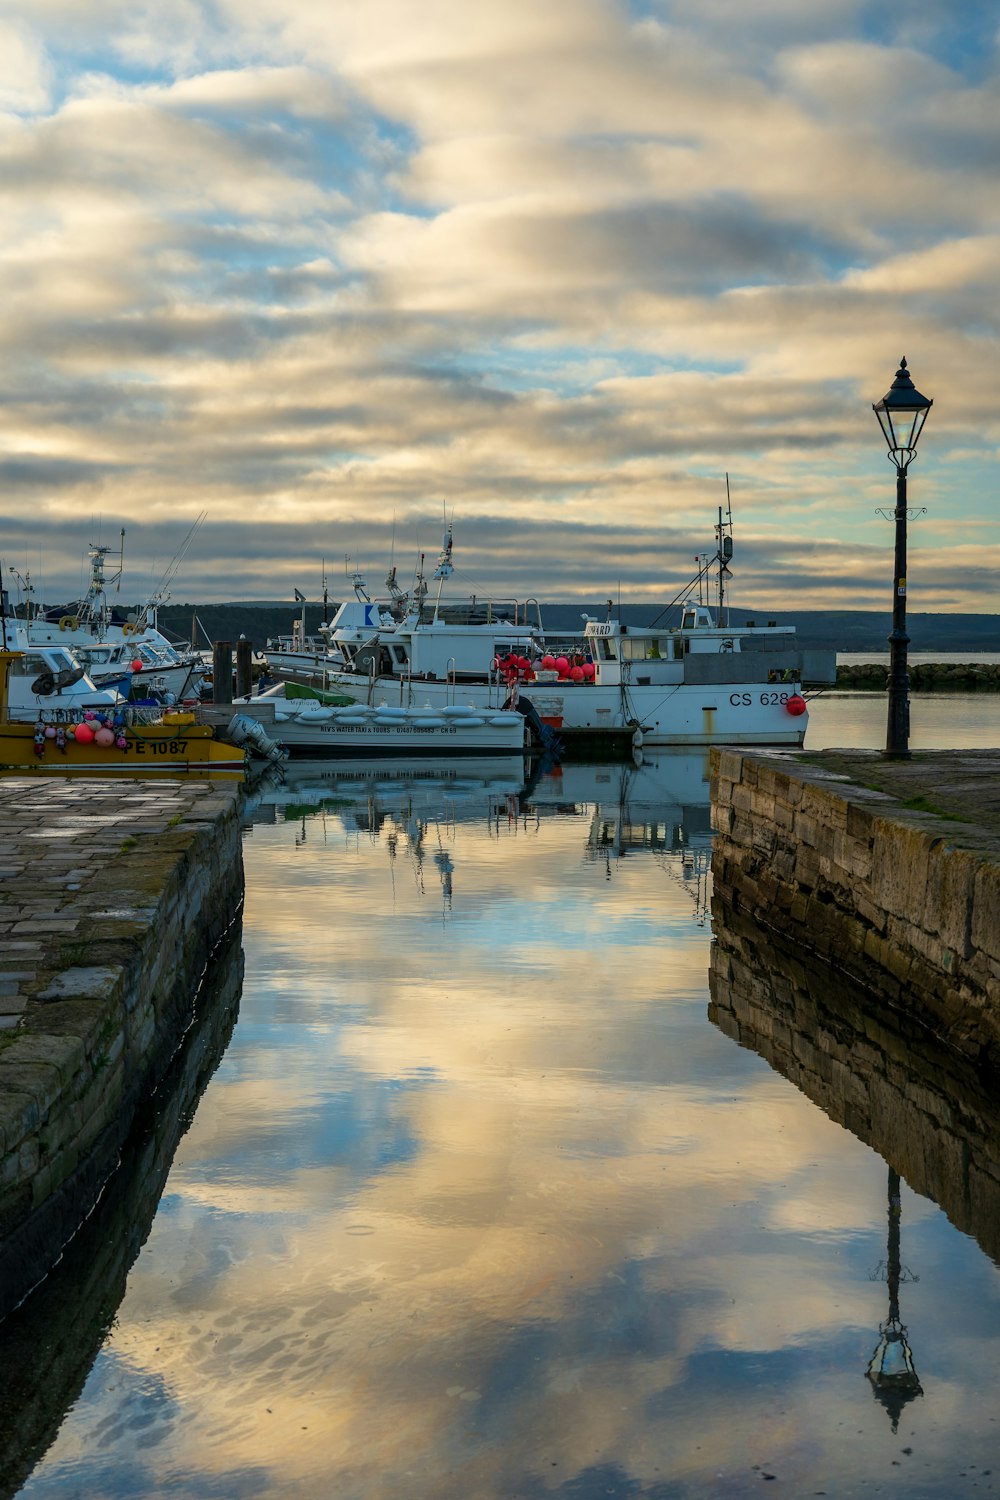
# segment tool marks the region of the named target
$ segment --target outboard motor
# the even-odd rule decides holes
[[[284,760],[288,753],[287,748],[277,741],[270,738],[260,723],[250,715],[236,714],[227,727],[226,736],[231,743],[249,750],[251,755],[261,759],[277,762]]]
[[[561,755],[563,749],[562,742],[552,727],[544,723],[530,699],[519,694],[514,702],[509,698],[503,707],[513,709],[522,714],[531,733],[533,741],[548,755],[555,759]]]

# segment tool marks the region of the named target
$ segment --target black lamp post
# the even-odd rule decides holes
[[[909,758],[909,681],[907,659],[908,636],[906,632],[906,553],[907,507],[906,486],[908,466],[916,455],[916,445],[933,401],[915,390],[903,356],[890,390],[873,408],[887,441],[889,458],[896,466],[895,548],[892,629],[889,639],[890,651],[887,733],[885,755],[891,758]]]
[[[923,1393],[914,1364],[906,1327],[901,1323],[899,1303],[899,1288],[901,1281],[918,1280],[900,1262],[900,1225],[901,1211],[899,1175],[890,1166],[888,1174],[888,1232],[887,1259],[878,1266],[872,1279],[885,1279],[889,1289],[889,1317],[880,1327],[880,1338],[866,1371],[875,1397],[887,1410],[895,1434],[904,1404]]]

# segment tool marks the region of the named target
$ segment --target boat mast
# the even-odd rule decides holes
[[[730,575],[728,564],[733,554],[733,543],[732,532],[733,524],[728,471],[726,476],[727,506],[725,520],[721,506],[718,512],[718,523],[716,528],[718,573],[718,624],[725,629],[728,625],[728,620],[724,618],[726,580]]]
[[[439,581],[434,613],[434,621],[438,620],[444,581],[453,573],[453,565],[451,560],[453,542],[452,527],[449,523],[444,534],[442,547],[433,577]]]

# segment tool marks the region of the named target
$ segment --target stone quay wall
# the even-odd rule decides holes
[[[712,753],[712,805],[717,837],[713,854],[714,890],[724,901],[762,926],[782,933],[824,958],[885,1003],[907,1012],[940,1040],[977,1062],[1000,1065],[1000,862],[997,839],[974,826],[906,807],[892,796],[791,756],[722,750]]]
[[[193,1001],[210,955],[238,916],[244,892],[238,785],[223,782],[55,781],[36,778],[0,781],[0,1318],[6,1315],[49,1270],[94,1204],[116,1163],[139,1106],[154,1091],[190,1023]]]

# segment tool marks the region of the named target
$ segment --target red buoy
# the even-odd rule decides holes
[[[793,716],[799,716],[806,712],[807,706],[806,700],[800,694],[794,694],[789,697],[784,706],[787,712]]]
[[[141,671],[143,664],[142,660],[138,658],[131,660],[130,667],[133,672],[137,672]]]

